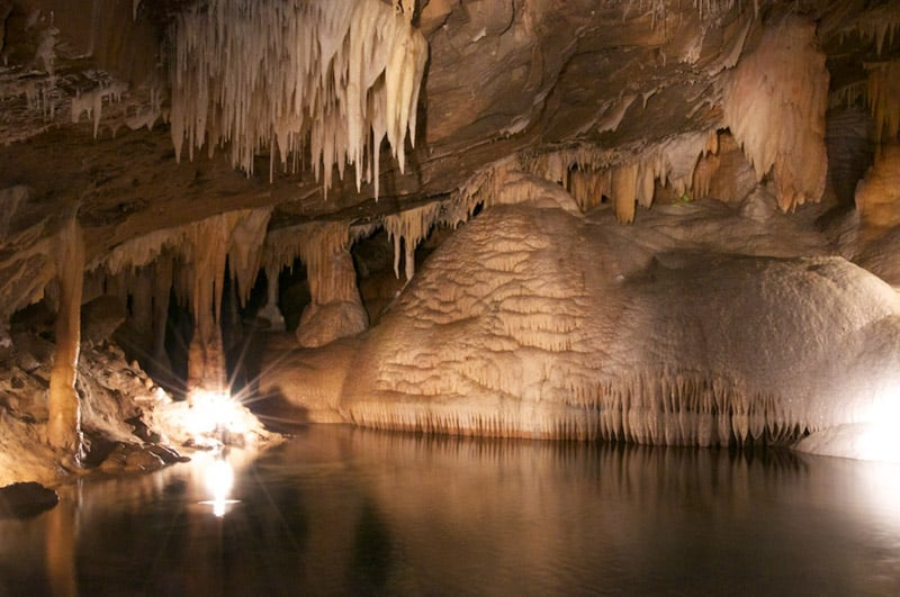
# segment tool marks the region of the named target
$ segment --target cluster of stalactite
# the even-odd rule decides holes
[[[192,310],[194,331],[189,350],[188,390],[224,391],[226,384],[226,371],[220,323],[226,272],[230,270],[241,304],[248,298],[260,266],[261,250],[271,212],[269,208],[256,210],[241,210],[229,212],[180,227],[159,231],[124,243],[88,267],[95,272],[93,286],[96,293],[107,292],[117,284],[121,296],[133,296],[132,311],[137,330],[146,338],[152,336],[153,356],[160,363],[166,362],[164,343],[170,291],[174,289],[176,297]]]
[[[824,194],[827,168],[824,137],[829,78],[824,55],[818,46],[814,21],[789,14],[766,26],[757,45],[741,54],[748,29],[744,28],[733,51],[718,61],[715,71],[720,73],[722,120],[713,128],[675,134],[647,146],[643,144],[607,149],[588,144],[578,144],[537,152],[526,152],[504,159],[477,173],[460,188],[457,198],[464,206],[455,210],[461,220],[471,213],[475,204],[490,205],[513,171],[528,172],[565,187],[584,212],[607,200],[613,204],[618,220],[627,224],[634,220],[637,204],[648,209],[663,191],[669,199],[688,200],[706,196],[719,167],[718,155],[721,135],[733,137],[754,169],[758,181],[769,175],[775,182],[777,205],[785,212],[806,202],[818,202]],[[600,131],[616,131],[637,95],[627,94],[607,107],[590,128]],[[869,95],[890,95],[890,79],[880,78],[875,82],[871,74]],[[896,120],[890,108],[872,108],[889,129]]]
[[[867,65],[868,74],[865,94],[875,126],[874,139],[876,146],[874,162],[856,188],[855,203],[864,223],[882,229],[887,229],[900,224],[900,59]],[[879,38],[879,52],[883,39],[883,33]]]
[[[232,164],[252,173],[255,154],[261,149],[268,149],[273,167],[279,154],[282,167],[293,172],[300,169],[308,151],[316,178],[323,177],[326,190],[330,187],[334,167],[342,177],[346,163],[355,167],[357,188],[363,180],[374,180],[377,197],[379,153],[382,140],[387,139],[402,171],[405,165],[405,141],[415,142],[417,102],[427,54],[427,41],[411,24],[414,2],[386,4],[378,0],[347,2],[293,0],[212,0],[199,8],[179,14],[173,34],[171,133],[178,157],[186,141],[189,155],[206,144],[210,152],[228,142]]]

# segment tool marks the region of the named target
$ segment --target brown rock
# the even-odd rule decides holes
[[[82,341],[97,344],[108,339],[125,320],[127,315],[120,299],[110,295],[103,295],[83,305],[81,311],[81,319],[82,323],[81,334]]]
[[[0,488],[0,519],[7,518],[28,518],[55,507],[59,500],[57,493],[53,490],[35,482],[21,482]]]

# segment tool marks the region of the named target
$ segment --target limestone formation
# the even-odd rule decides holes
[[[898,212],[900,3],[863,1],[531,2],[261,0],[133,1],[5,0],[0,5],[0,361],[0,480],[56,480],[83,446],[95,467],[117,445],[162,440],[199,447],[266,442],[266,432],[242,405],[261,391],[296,407],[299,420],[471,434],[711,445],[794,442],[808,432],[803,448],[869,457],[859,444],[876,420],[900,426],[890,388],[897,383]],[[132,448],[151,464],[159,451]],[[96,326],[95,299],[109,305]]]
[[[625,261],[635,247],[611,237],[600,221],[579,222],[559,210],[494,207],[446,242],[400,299],[396,307],[367,338],[351,367],[340,408],[350,420],[363,425],[468,434],[550,438],[602,438],[662,444],[725,445],[755,441],[781,442],[849,420],[871,419],[888,400],[900,357],[900,299],[890,286],[841,259],[776,259],[760,256],[703,256],[690,253],[661,253],[646,266]]]

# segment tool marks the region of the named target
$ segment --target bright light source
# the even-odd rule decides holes
[[[176,401],[164,395],[151,412],[151,427],[159,430],[163,441],[188,447],[212,450],[219,450],[225,446],[240,447],[249,447],[272,439],[261,423],[243,403],[239,396],[233,396],[227,391],[215,391],[194,390],[189,393],[188,399]]]
[[[856,448],[859,459],[889,462],[900,462],[900,435],[896,425],[877,423],[872,423],[864,426],[860,434]]]
[[[800,451],[824,455],[844,457],[861,460],[900,463],[900,403],[900,378],[887,378],[863,417],[858,421],[830,427],[815,432],[801,441],[797,447]]]
[[[246,414],[238,401],[234,400],[228,392],[216,392],[201,390],[196,390],[191,394],[185,423],[199,446],[217,440],[223,443],[234,443],[226,440],[241,439],[248,430],[244,421]]]
[[[877,404],[876,411],[871,418],[871,422],[865,425],[858,442],[858,449],[863,459],[890,462],[900,462],[900,386],[893,384],[889,384],[885,393]]]

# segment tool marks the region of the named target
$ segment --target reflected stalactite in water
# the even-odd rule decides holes
[[[216,517],[207,503],[206,464],[198,460],[147,476],[84,482],[82,502],[69,500],[35,529],[20,521],[0,522],[0,593],[40,595],[48,590],[33,583],[36,577],[60,595],[75,585],[81,595],[455,594],[549,594],[591,593],[601,587],[617,594],[666,594],[674,587],[689,587],[692,594],[760,594],[814,593],[888,595],[900,588],[900,517],[897,513],[897,468],[769,450],[744,451],[466,438],[387,433],[337,426],[312,426],[290,441],[242,463],[240,452],[233,452],[234,484],[229,499],[240,500],[222,517]],[[42,548],[36,556],[28,555],[32,543]],[[10,582],[2,574],[17,570]]]
[[[352,565],[350,569],[350,576],[360,593],[364,592],[370,587],[380,591],[385,588],[393,565],[392,558],[393,544],[390,534],[390,527],[382,518],[380,513],[375,505],[367,500],[361,506],[354,535]]]
[[[78,588],[76,562],[78,524],[77,520],[78,512],[78,503],[72,499],[62,499],[57,506],[45,514],[46,568],[49,583],[53,597],[77,597],[79,593]]]

